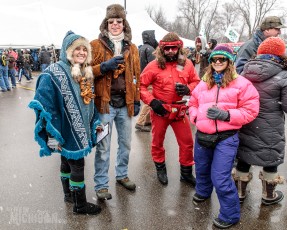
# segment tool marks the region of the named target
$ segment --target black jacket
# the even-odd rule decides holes
[[[142,32],[142,37],[144,45],[141,46],[139,50],[140,59],[140,63],[141,71],[142,73],[143,70],[149,62],[155,59],[155,57],[153,54],[153,53],[155,49],[158,45],[158,43],[155,38],[155,31],[153,30],[147,30]]]
[[[39,55],[39,60],[40,64],[50,64],[51,60],[51,54],[45,49],[41,50],[41,51]]]
[[[285,114],[287,111],[287,71],[283,70],[283,66],[270,60],[263,60],[253,59],[245,64],[242,75],[252,82],[258,91],[260,98],[260,107],[259,114],[255,120],[248,124],[242,127],[239,133],[240,143],[237,157],[243,161],[252,165],[256,165],[265,167],[272,166],[277,166],[283,163],[285,152]]]

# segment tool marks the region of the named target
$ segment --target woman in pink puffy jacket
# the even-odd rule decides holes
[[[189,103],[189,114],[191,123],[196,124],[197,130],[195,141],[194,152],[196,179],[196,192],[193,197],[194,202],[202,202],[210,198],[214,185],[220,204],[220,209],[218,217],[213,220],[214,225],[221,228],[227,228],[237,223],[240,219],[240,206],[239,199],[236,187],[231,175],[232,168],[239,144],[238,131],[242,126],[254,120],[258,114],[259,110],[259,95],[255,87],[245,78],[237,74],[233,62],[234,58],[232,50],[228,47],[223,45],[219,45],[215,47],[208,60],[210,64],[207,68],[206,72],[201,81],[192,92]]]

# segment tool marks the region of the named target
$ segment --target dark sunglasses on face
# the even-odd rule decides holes
[[[116,19],[117,24],[119,24],[123,23],[123,19],[121,18],[111,18],[107,20],[108,22],[108,24],[113,24]]]
[[[228,61],[228,58],[224,57],[220,57],[216,58],[214,57],[209,60],[213,63],[216,63],[218,60],[220,64],[221,63]]]
[[[178,47],[176,46],[165,46],[164,49],[164,51],[168,51],[172,50],[172,52],[176,52],[178,49]]]

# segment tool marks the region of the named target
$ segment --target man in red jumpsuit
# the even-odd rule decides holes
[[[148,64],[140,76],[141,82],[140,86],[141,98],[144,103],[149,105],[152,109],[151,113],[152,129],[152,143],[151,154],[157,170],[157,176],[160,182],[165,185],[168,183],[165,161],[165,150],[163,145],[166,131],[170,124],[175,134],[179,147],[179,159],[181,170],[181,180],[195,186],[195,179],[192,173],[192,166],[194,165],[193,152],[193,139],[189,121],[187,115],[185,114],[186,108],[184,101],[181,100],[185,95],[189,96],[200,80],[191,61],[187,59],[183,49],[183,43],[176,33],[171,32],[164,36],[155,52],[156,59]],[[152,85],[153,90],[150,93],[147,86]]]

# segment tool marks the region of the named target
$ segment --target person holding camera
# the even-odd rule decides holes
[[[151,155],[156,167],[158,179],[160,183],[164,185],[168,184],[168,180],[165,159],[165,150],[163,145],[166,131],[169,126],[171,126],[175,134],[179,147],[179,159],[181,171],[181,180],[195,186],[195,179],[192,173],[192,169],[194,164],[193,155],[193,142],[191,129],[186,113],[187,107],[182,99],[185,94],[189,96],[200,80],[190,60],[186,58],[182,40],[176,34],[171,32],[165,35],[159,44],[155,52],[156,60],[151,61],[145,68],[141,75],[141,97],[142,101],[150,106],[152,110],[150,112],[152,128],[152,138]],[[153,89],[151,93],[148,88],[151,85]]]
[[[191,123],[197,126],[197,130],[195,142],[194,153],[196,168],[196,192],[193,197],[194,202],[203,202],[210,198],[214,186],[218,197],[220,205],[220,212],[218,216],[213,222],[218,228],[227,228],[237,223],[240,219],[240,208],[239,199],[236,187],[231,175],[233,164],[236,156],[239,143],[238,131],[242,126],[254,120],[258,114],[259,110],[259,95],[256,89],[251,82],[236,73],[234,62],[234,56],[232,51],[229,47],[222,45],[217,45],[208,58],[209,63],[210,63],[205,74],[198,85],[193,91],[189,103],[189,114]]]

